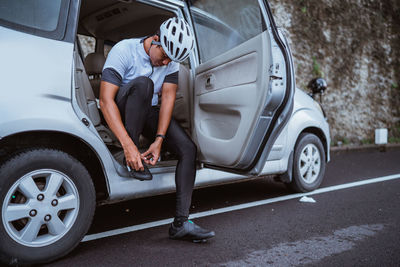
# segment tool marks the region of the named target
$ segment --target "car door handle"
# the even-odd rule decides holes
[[[214,88],[215,80],[215,76],[212,74],[210,74],[206,76],[205,88],[208,89],[210,89]]]

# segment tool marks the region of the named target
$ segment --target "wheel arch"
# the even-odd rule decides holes
[[[95,186],[96,192],[96,200],[99,201],[108,199],[109,195],[107,182],[102,163],[98,155],[91,146],[78,137],[64,132],[52,131],[28,131],[17,133],[0,138],[0,164],[6,160],[12,155],[26,149],[38,147],[42,147],[60,150],[69,154],[81,162],[87,169]]]
[[[313,127],[308,127],[302,130],[299,134],[296,140],[296,145],[298,141],[301,134],[304,133],[310,133],[316,135],[321,141],[323,145],[325,154],[325,161],[328,162],[328,156],[329,158],[328,151],[328,144],[327,139],[324,133],[320,128],[312,126]]]
[[[285,183],[288,183],[292,181],[293,171],[293,160],[295,148],[299,141],[301,134],[306,133],[310,133],[316,135],[321,141],[323,145],[325,157],[325,161],[328,162],[329,160],[329,144],[327,140],[327,137],[322,129],[318,127],[313,125],[310,123],[311,125],[306,126],[305,125],[303,129],[299,130],[297,135],[290,147],[291,147],[290,151],[289,152],[287,167],[286,171],[280,175],[279,176],[279,180]],[[291,126],[290,130],[293,131],[297,128]]]

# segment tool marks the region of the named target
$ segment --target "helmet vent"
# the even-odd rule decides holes
[[[170,42],[170,48],[169,49],[171,54],[173,54],[173,50],[174,52],[173,48],[174,44],[173,46],[173,42]]]
[[[168,47],[167,40],[166,36],[164,36],[164,43],[165,47]]]
[[[187,50],[185,47],[184,49],[179,59],[179,60],[183,58],[187,51]]]
[[[175,35],[176,31],[176,27],[174,26],[173,25],[172,31],[172,35]]]
[[[181,32],[179,35],[179,43],[181,43],[182,45],[183,35]]]
[[[180,49],[178,47],[175,53],[175,58],[179,57],[178,56],[179,52]]]
[[[166,27],[168,30],[171,23],[171,21],[169,21],[166,26]]]

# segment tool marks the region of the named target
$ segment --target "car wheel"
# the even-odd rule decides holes
[[[293,174],[292,181],[287,185],[296,192],[308,192],[314,190],[319,187],[324,177],[326,164],[325,155],[324,149],[320,139],[316,135],[309,133],[302,133],[299,137],[296,143],[295,148],[293,160]]]
[[[0,258],[4,263],[12,265],[42,263],[51,261],[65,255],[77,246],[88,230],[93,218],[95,207],[95,190],[89,174],[85,167],[77,160],[68,154],[58,150],[48,149],[32,149],[13,156],[0,167],[0,206],[1,210],[0,223]]]

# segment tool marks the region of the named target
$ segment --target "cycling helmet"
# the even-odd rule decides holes
[[[192,33],[188,24],[182,19],[174,17],[167,20],[162,23],[160,27],[160,42],[165,52],[170,59],[177,62],[181,62],[185,60],[189,55],[194,45],[194,37]]]

